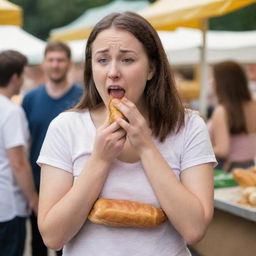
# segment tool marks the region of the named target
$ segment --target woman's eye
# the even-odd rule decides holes
[[[125,58],[121,60],[123,61],[121,62],[130,63],[134,61],[132,58]]]
[[[105,63],[109,60],[106,58],[99,58],[97,61],[100,63]]]

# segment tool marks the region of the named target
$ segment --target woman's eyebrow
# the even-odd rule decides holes
[[[110,50],[107,48],[102,48],[104,49],[100,49],[95,52],[95,54],[108,52]]]
[[[138,54],[134,51],[130,49],[120,49],[120,52],[123,53],[132,53],[137,55]],[[98,50],[94,53],[96,54],[109,52],[109,48],[103,48]]]

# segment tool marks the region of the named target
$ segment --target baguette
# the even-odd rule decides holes
[[[91,211],[88,216],[88,219],[94,223],[108,226],[121,227],[154,227],[164,222],[167,218],[165,214],[162,210],[151,205],[132,201],[124,200],[120,200],[100,198],[95,203]]]

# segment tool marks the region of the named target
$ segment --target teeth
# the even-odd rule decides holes
[[[115,90],[124,89],[118,86],[112,86],[110,87],[109,88],[109,89],[114,90]]]

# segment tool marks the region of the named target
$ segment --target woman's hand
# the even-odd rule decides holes
[[[119,155],[123,148],[126,140],[126,134],[125,130],[120,127],[120,125],[115,122],[109,125],[109,123],[108,118],[103,125],[97,129],[95,143],[94,141],[94,146],[92,154],[93,155],[91,156],[109,163],[111,162]]]
[[[116,122],[126,131],[127,135],[128,138],[131,144],[136,148],[139,153],[143,151],[142,150],[147,148],[153,145],[152,137],[152,133],[145,119],[139,111],[134,103],[130,101],[126,98],[125,97],[121,100],[115,99],[112,101],[116,108],[118,108],[125,116],[127,120],[122,119],[119,117],[116,118]]]

